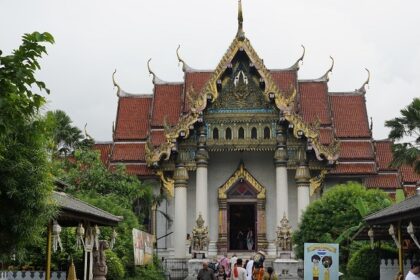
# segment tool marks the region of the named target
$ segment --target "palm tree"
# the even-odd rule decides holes
[[[393,166],[398,167],[405,163],[412,166],[416,173],[420,174],[420,102],[420,98],[415,98],[406,108],[400,110],[401,116],[385,122],[385,126],[391,128],[389,135],[389,138],[394,141],[402,141],[399,143],[394,143],[392,148],[394,157],[392,164]]]
[[[57,154],[66,156],[70,154],[77,146],[81,142],[84,137],[80,129],[72,125],[72,121],[68,115],[63,111],[57,110],[55,111],[48,111],[46,115],[47,120],[51,126],[51,131],[54,142],[54,149]]]

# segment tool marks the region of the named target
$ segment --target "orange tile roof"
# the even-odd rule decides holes
[[[111,161],[144,161],[145,159],[145,144],[143,143],[116,143],[114,146]]]
[[[277,86],[281,91],[289,93],[291,86],[296,87],[297,83],[297,71],[295,70],[271,70],[270,72],[273,79]]]
[[[331,170],[331,174],[340,175],[359,175],[376,174],[376,167],[375,163],[338,163],[335,168]]]
[[[321,144],[326,145],[330,144],[333,140],[333,132],[332,128],[321,128],[319,129],[320,133],[320,138]]]
[[[136,140],[143,139],[147,138],[149,125],[148,123],[149,115],[152,99],[152,95],[148,96],[134,97],[120,97],[118,103],[117,117],[115,131],[114,136],[114,140]]]
[[[323,124],[331,124],[330,112],[328,103],[327,88],[327,84],[323,82],[299,82],[300,100],[300,111],[303,118],[305,122],[309,123],[313,123],[318,120]]]
[[[201,72],[186,72],[185,75],[185,88],[184,93],[186,93],[186,90],[190,90],[192,86],[193,87],[195,92],[198,93],[202,90],[204,86],[209,79],[213,73],[212,71],[205,71]],[[184,94],[184,103],[183,110],[184,112],[188,112],[190,110],[190,106],[188,102],[188,97],[187,99],[186,94]]]
[[[369,188],[391,189],[395,189],[401,187],[400,182],[398,176],[399,175],[395,172],[394,174],[380,174],[372,176],[369,177],[364,180],[364,185]]]
[[[335,133],[337,137],[362,137],[371,138],[371,137],[367,115],[365,99],[363,95],[350,95],[334,94],[330,96],[330,100],[332,112],[333,120],[333,124],[335,128]]]
[[[163,130],[155,131],[157,130],[152,130],[151,133],[151,141],[154,146],[158,146],[162,143],[165,142],[166,138]]]
[[[109,157],[111,151],[112,143],[95,143],[93,148],[96,150],[98,150],[100,154],[100,158],[103,164],[107,166],[108,165]]]
[[[407,186],[405,187],[404,188],[405,192],[407,197],[410,197],[416,195],[417,189],[417,187],[415,186]]]
[[[393,158],[392,149],[392,142],[389,140],[382,140],[380,141],[375,141],[376,155],[376,160],[380,171],[381,170],[397,170],[397,168],[391,167],[390,166],[391,163]]]
[[[412,167],[408,165],[402,165],[399,170],[400,170],[402,177],[403,182],[406,183],[412,183],[416,184],[420,179],[420,175],[416,173]]]
[[[340,151],[339,160],[348,159],[372,159],[374,158],[373,147],[371,142],[365,141],[341,141],[340,146]]]
[[[145,165],[141,165],[125,164],[126,169],[128,174],[135,175],[143,176],[147,176],[154,175],[154,173],[152,169],[150,169]]]
[[[159,85],[155,84],[154,93],[151,124],[153,126],[163,126],[165,116],[168,124],[171,125],[175,125],[180,117],[181,111],[181,99],[183,87],[183,84],[165,84]]]

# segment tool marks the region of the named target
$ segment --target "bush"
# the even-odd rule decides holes
[[[106,261],[108,268],[107,279],[112,280],[118,280],[122,279],[125,275],[125,269],[123,265],[121,260],[119,258],[114,252],[110,250],[105,250],[106,256]]]
[[[165,280],[163,269],[159,260],[156,256],[154,256],[153,261],[153,263],[142,267],[137,267],[135,270],[135,277],[132,278],[133,280],[136,279],[161,280]]]
[[[372,250],[370,246],[363,246],[357,251],[352,255],[347,265],[347,274],[352,278],[345,278],[354,280],[359,279],[363,279],[380,280],[380,266],[381,258],[396,258],[396,250],[386,246],[379,248],[375,248]]]

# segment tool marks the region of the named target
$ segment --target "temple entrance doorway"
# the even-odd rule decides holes
[[[228,206],[228,234],[229,238],[228,243],[229,251],[256,251],[256,235],[257,237],[256,228],[256,203],[229,203]]]
[[[218,253],[226,253],[229,251],[239,251],[246,252],[255,251],[267,248],[265,204],[266,200],[266,190],[245,168],[242,161],[238,168],[218,190],[219,217],[219,231],[217,245]],[[247,236],[249,237],[247,243]]]

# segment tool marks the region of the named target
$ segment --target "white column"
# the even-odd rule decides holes
[[[196,218],[198,218],[200,212],[205,222],[205,226],[209,226],[208,207],[208,173],[207,166],[203,165],[202,166],[198,166],[196,170]]]
[[[300,155],[300,161],[299,165],[296,170],[295,178],[297,187],[298,213],[298,220],[300,223],[301,219],[302,213],[309,204],[310,202],[310,173],[308,165],[306,161],[306,154],[303,149],[299,151]]]
[[[186,258],[186,253],[185,246],[187,231],[187,196],[188,174],[187,170],[183,164],[178,164],[175,170],[174,175],[175,184],[174,199],[174,251],[174,258]]]
[[[174,200],[175,206],[174,216],[175,220],[174,221],[174,258],[185,258],[186,256],[185,243],[187,231],[186,229],[187,227],[187,187],[176,187],[175,190],[175,196]]]
[[[276,130],[276,139],[277,145],[276,150],[274,156],[274,161],[276,168],[276,220],[278,227],[284,215],[289,219],[288,210],[288,203],[289,199],[288,190],[288,183],[287,164],[288,160],[287,145],[287,138],[286,134],[287,130],[287,125],[284,121],[280,121],[277,125]]]
[[[303,185],[298,185],[297,189],[298,205],[298,220],[300,223],[301,219],[302,213],[310,203],[310,190],[309,185],[305,184],[306,185],[301,184]]]
[[[286,166],[277,166],[276,169],[276,208],[277,212],[276,218],[278,226],[284,214],[285,214],[287,218],[289,217],[288,212],[288,198],[289,200],[288,191],[288,183],[287,170]]]

